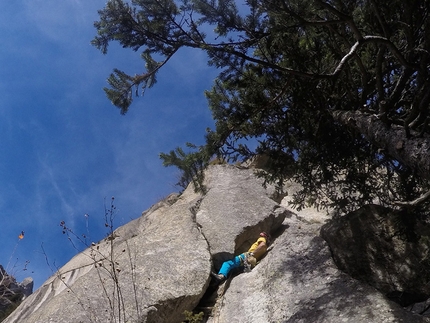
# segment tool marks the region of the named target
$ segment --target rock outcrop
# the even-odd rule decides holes
[[[22,304],[5,322],[43,323],[48,322],[111,322],[114,316],[123,315],[119,320],[126,322],[182,322],[184,310],[192,310],[198,303],[208,287],[212,262],[212,248],[218,254],[225,250],[230,257],[236,251],[236,240],[243,244],[250,238],[250,234],[281,225],[287,211],[271,200],[268,191],[262,188],[261,181],[255,178],[251,170],[242,170],[227,166],[214,166],[207,172],[206,183],[209,192],[204,196],[194,193],[192,186],[179,197],[173,195],[153,206],[140,217],[117,229],[112,236],[95,244],[90,248],[74,257]],[[250,198],[252,205],[247,205]],[[213,225],[217,226],[212,232]]]
[[[7,315],[13,311],[21,302],[33,292],[33,279],[30,277],[25,278],[22,282],[18,282],[15,277],[7,273],[1,264],[0,267],[0,320],[4,319]]]
[[[254,176],[253,170],[224,165],[209,167],[205,175],[206,195],[196,194],[191,186],[179,196],[174,194],[153,206],[139,218],[117,229],[114,234],[74,257],[40,288],[23,302],[3,323],[90,322],[137,322],[178,323],[184,321],[184,311],[205,311],[204,322],[217,323],[245,322],[249,323],[300,322],[336,323],[345,322],[428,322],[426,318],[407,311],[367,284],[350,277],[335,266],[326,242],[318,235],[326,215],[310,209],[297,212],[274,201],[274,188],[263,189],[261,180]],[[247,249],[261,230],[270,231],[274,239],[268,253],[250,273],[236,273],[220,286],[211,285],[210,271],[219,267],[222,261]]]

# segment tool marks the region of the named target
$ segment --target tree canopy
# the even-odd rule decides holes
[[[285,179],[292,178],[304,187],[294,198],[298,206],[314,203],[347,212],[364,203],[377,202],[390,205],[413,206],[422,210],[427,206],[430,174],[429,106],[430,102],[430,36],[429,1],[421,0],[379,2],[375,0],[248,0],[244,1],[224,0],[109,0],[99,14],[100,20],[94,23],[98,33],[91,43],[106,54],[110,42],[119,42],[123,47],[139,51],[146,64],[146,70],[132,76],[116,69],[108,79],[109,87],[105,89],[108,97],[125,115],[137,93],[155,85],[158,72],[180,48],[193,48],[207,52],[208,63],[220,71],[213,88],[205,92],[217,127],[206,132],[206,146],[196,148],[190,159],[181,149],[161,155],[166,165],[192,166],[205,165],[215,155],[231,161],[248,159],[256,154],[264,154],[271,157],[265,175],[267,180],[281,185]],[[246,145],[250,138],[258,145]]]

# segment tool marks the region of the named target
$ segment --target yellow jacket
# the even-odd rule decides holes
[[[266,253],[267,249],[267,242],[265,237],[259,237],[257,241],[252,245],[248,251],[253,253],[255,258],[258,260]],[[262,244],[263,244],[263,246],[259,246]]]

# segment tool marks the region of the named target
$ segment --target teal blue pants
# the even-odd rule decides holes
[[[231,260],[225,261],[222,265],[220,271],[219,269],[219,274],[221,274],[227,277],[229,273],[232,269],[241,267],[242,266],[244,262],[246,257],[245,253],[242,254],[235,257]]]

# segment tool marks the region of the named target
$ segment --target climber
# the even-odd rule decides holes
[[[218,273],[210,273],[215,279],[218,283],[223,282],[227,277],[230,271],[235,268],[244,267],[244,271],[248,272],[255,266],[257,261],[266,253],[268,246],[270,242],[270,235],[265,232],[261,232],[256,242],[252,244],[248,251],[237,256],[230,260],[224,262],[221,267]]]

